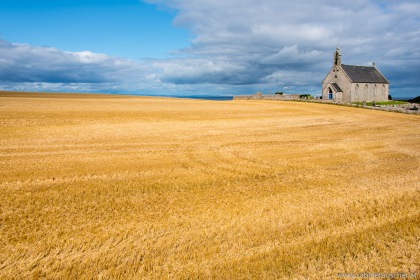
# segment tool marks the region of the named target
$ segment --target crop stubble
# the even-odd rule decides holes
[[[180,279],[203,278],[225,279],[240,278],[306,278],[316,279],[334,277],[341,272],[417,272],[419,268],[420,204],[419,165],[420,161],[419,116],[309,103],[261,101],[214,101],[99,95],[0,93],[0,278],[112,278],[137,279],[176,278]]]

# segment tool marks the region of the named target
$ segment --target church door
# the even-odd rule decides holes
[[[331,99],[329,100],[333,99],[333,95],[332,90],[333,89],[329,88],[329,92],[328,99]]]

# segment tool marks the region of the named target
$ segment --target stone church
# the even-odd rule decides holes
[[[389,82],[380,72],[373,62],[373,66],[358,66],[341,64],[341,56],[339,48],[337,48],[334,55],[334,65],[322,83],[322,99],[327,100],[331,100],[339,102],[375,101],[387,101],[389,93]]]

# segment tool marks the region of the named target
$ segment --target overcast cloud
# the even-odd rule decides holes
[[[255,90],[317,93],[321,91],[321,82],[331,67],[334,48],[340,46],[344,64],[369,65],[374,62],[391,83],[391,94],[404,95],[420,95],[420,15],[420,5],[419,1],[391,0],[382,1],[374,0],[336,1],[324,0],[304,0],[298,1],[261,0],[148,0],[146,2],[175,11],[174,26],[189,30],[194,36],[188,49],[175,50],[172,59],[147,59],[140,62],[88,52],[68,52],[51,48],[29,46],[0,41],[0,81],[8,87],[36,84],[44,86],[59,85],[88,90],[95,88],[99,90],[132,91],[155,93],[163,92],[172,93],[192,92],[219,93],[251,93]]]
[[[262,88],[273,89],[286,87],[297,90],[311,90],[320,91],[320,84],[332,65],[333,52],[336,46],[340,46],[345,64],[369,65],[374,61],[394,87],[420,88],[420,56],[420,3],[416,1],[377,1],[367,0],[345,1],[316,0],[304,1],[253,0],[193,0],[148,0],[149,2],[173,9],[178,12],[173,24],[188,29],[196,36],[190,47],[179,52],[196,59],[183,59],[174,65],[166,64],[162,79],[168,82],[181,83],[205,82],[243,85],[248,84],[259,84]],[[183,61],[195,67],[187,67],[182,71],[172,70],[182,66]]]

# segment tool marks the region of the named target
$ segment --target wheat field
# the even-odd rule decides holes
[[[339,273],[418,273],[420,265],[420,116],[321,104],[277,101],[215,101],[105,95],[19,93],[2,92],[0,100],[0,279],[336,279]]]

